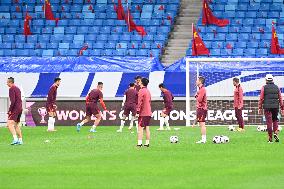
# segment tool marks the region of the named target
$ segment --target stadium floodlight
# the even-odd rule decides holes
[[[186,61],[186,110],[186,126],[190,126],[190,120],[191,102],[191,98],[194,99],[194,96],[190,97],[190,93],[191,89],[195,86],[190,86],[191,84],[190,79],[193,79],[198,77],[200,72],[200,68],[207,64],[211,62],[217,63],[232,62],[236,63],[243,62],[283,62],[284,64],[284,58],[189,58],[189,57],[185,59]],[[192,69],[191,65],[195,65],[193,69],[195,69],[194,73],[196,74],[195,77],[191,77],[190,69],[191,71]],[[234,67],[230,68],[233,69],[233,68]]]

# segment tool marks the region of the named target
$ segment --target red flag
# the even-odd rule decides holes
[[[118,0],[118,3],[117,7],[114,3],[114,8],[117,14],[117,19],[120,20],[124,20],[125,18],[124,10],[122,4],[121,0]]]
[[[16,6],[16,12],[20,12],[21,11],[19,6]]]
[[[280,47],[276,31],[273,25],[272,27],[272,31],[271,46],[271,54],[284,54],[284,48],[282,48]]]
[[[203,4],[202,19],[202,24],[204,25],[213,24],[218,26],[223,27],[229,24],[229,20],[227,19],[220,19],[214,16],[212,11],[210,7],[208,5],[207,0],[203,0]]]
[[[84,51],[88,49],[88,45],[84,45],[80,50],[78,55],[81,56],[82,56]]]
[[[144,28],[143,26],[138,26],[134,23],[133,18],[130,12],[129,7],[127,11],[127,17],[126,15],[125,20],[128,26],[128,31],[131,32],[135,30],[142,36],[147,35],[147,33]]]
[[[161,6],[157,9],[160,10],[164,10],[164,6],[163,5],[159,5]]]
[[[27,11],[26,14],[24,22],[24,35],[27,36],[32,34],[30,30],[30,22],[29,22],[32,18],[28,13]]]
[[[209,55],[210,52],[209,51],[205,45],[202,39],[199,35],[194,26],[193,24],[192,26],[193,30],[192,45],[192,56],[205,55]]]
[[[56,24],[57,25],[59,18],[55,18],[53,14],[51,5],[49,1],[50,0],[45,0],[45,16],[46,20],[55,20]]]

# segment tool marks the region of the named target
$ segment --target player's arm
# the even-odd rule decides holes
[[[108,110],[107,109],[102,97],[100,99],[100,103],[104,110]]]
[[[200,90],[198,94],[196,94],[196,99],[198,102],[202,102],[205,97],[205,91],[201,90]]]
[[[143,95],[145,95],[141,92],[139,92],[138,95],[138,101],[137,110],[137,114],[139,114],[143,103],[143,98],[144,100]]]
[[[262,107],[264,99],[264,88],[263,86],[260,92],[260,98],[258,104],[258,110],[259,108],[258,113],[261,114],[262,112]]]
[[[9,90],[10,105],[8,113],[9,115],[14,109],[16,97],[14,96],[16,95],[14,90]]]

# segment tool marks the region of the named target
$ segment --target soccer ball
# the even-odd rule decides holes
[[[227,136],[220,135],[222,136],[214,136],[213,139],[213,143],[218,144],[224,143],[228,143],[229,141],[229,137]]]
[[[170,142],[173,143],[178,143],[179,139],[178,140],[178,136],[171,136],[170,138]]]
[[[229,141],[229,137],[227,136],[222,136],[222,137],[224,141],[224,143],[228,143]]]
[[[219,136],[214,136],[213,139],[213,143],[218,144],[222,143],[221,142],[221,137]]]
[[[228,130],[231,131],[236,131],[235,127],[233,125],[229,125]]]
[[[224,136],[221,135],[220,138],[220,143],[225,143],[225,139]]]

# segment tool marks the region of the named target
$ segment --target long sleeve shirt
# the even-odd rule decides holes
[[[150,91],[145,87],[143,87],[139,90],[138,95],[138,100],[137,111],[139,114],[139,116],[152,116],[151,105],[151,96]]]

